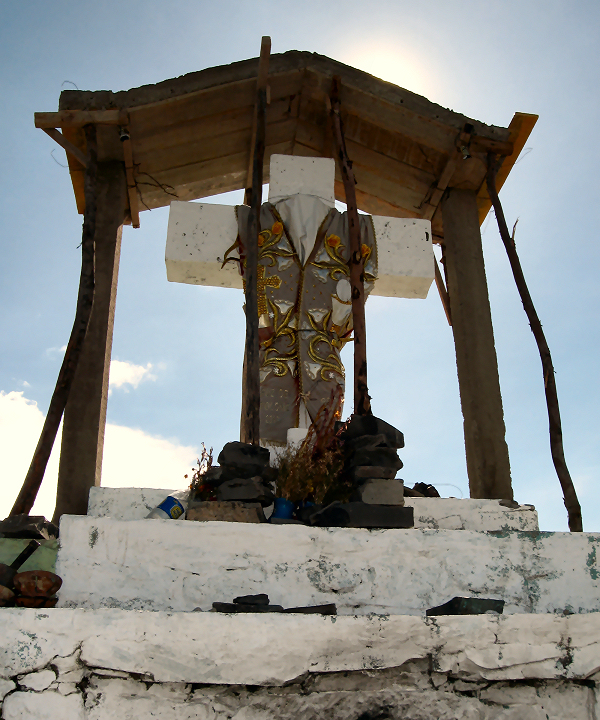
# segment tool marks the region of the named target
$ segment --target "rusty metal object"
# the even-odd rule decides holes
[[[10,588],[0,585],[0,607],[10,606],[14,605],[14,600],[15,594]]]
[[[19,594],[28,597],[40,597],[49,598],[58,591],[62,584],[62,579],[57,575],[48,571],[40,570],[32,570],[16,574],[13,581],[15,588]]]

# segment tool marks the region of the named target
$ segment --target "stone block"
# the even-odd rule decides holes
[[[395,449],[384,447],[369,449],[360,449],[355,451],[349,462],[350,467],[369,466],[387,467],[396,471],[402,468],[403,464],[397,454]]]
[[[275,498],[274,494],[263,482],[260,476],[256,476],[246,479],[238,478],[225,481],[218,486],[216,494],[219,501],[241,501],[246,502],[259,503],[264,507],[271,505]]]
[[[265,448],[237,441],[227,443],[221,451],[218,457],[218,462],[222,469],[222,477],[229,479],[236,477],[248,478],[256,475],[260,475],[262,470],[269,466],[270,452]]]
[[[358,484],[365,481],[364,480],[373,478],[390,479],[395,477],[397,470],[392,467],[386,467],[370,465],[365,465],[352,468],[349,474],[352,481]]]
[[[348,503],[334,503],[324,508],[313,515],[310,520],[311,524],[321,527],[366,528],[380,529],[401,528],[413,528],[413,509],[400,506],[367,504],[362,502],[350,502]]]
[[[3,720],[56,720],[60,719],[71,720],[85,720],[83,698],[79,693],[66,696],[54,691],[46,691],[44,692],[15,692],[5,698],[2,710]]]
[[[53,670],[46,669],[31,673],[25,675],[19,676],[18,681],[21,689],[32,690],[38,692],[45,690],[56,680],[57,676]]]
[[[218,521],[232,523],[262,523],[266,522],[262,508],[259,503],[251,503],[220,501],[208,501],[195,504],[189,508],[186,514],[186,520],[203,522],[212,521]]]
[[[364,503],[378,505],[404,506],[404,487],[402,479],[368,479],[357,488],[358,499]],[[413,515],[413,524],[414,522],[414,513]]]

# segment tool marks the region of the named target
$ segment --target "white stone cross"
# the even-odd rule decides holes
[[[168,281],[211,286],[244,288],[237,262],[222,265],[227,250],[235,243],[238,234],[238,223],[235,207],[201,202],[171,202],[166,251],[167,277]],[[270,167],[269,202],[274,205],[290,236],[294,240],[299,261],[303,266],[315,245],[317,232],[324,218],[335,205],[334,189],[335,163],[334,159],[279,155],[272,155]],[[372,216],[377,255],[377,277],[371,290],[374,295],[411,298],[425,298],[434,277],[434,261],[431,238],[431,224],[428,220]],[[298,427],[308,427],[309,418],[300,414]],[[334,301],[333,318],[343,307]],[[343,297],[338,286],[337,296],[344,302],[350,297]]]

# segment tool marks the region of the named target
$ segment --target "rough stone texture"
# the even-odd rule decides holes
[[[230,501],[209,501],[196,503],[186,512],[186,519],[192,521],[206,522],[213,521],[220,521],[230,523],[264,523],[265,519],[262,507],[259,503],[249,503]]]
[[[56,672],[47,669],[32,673],[29,673],[18,678],[19,685],[21,689],[30,690],[38,692],[45,690],[55,681],[57,677]]]
[[[458,595],[505,599],[505,613],[587,612],[600,610],[600,570],[597,562],[600,533],[477,533],[469,531],[426,530],[377,530],[338,528],[314,528],[298,525],[182,522],[173,533],[173,521],[118,521],[108,518],[65,516],[61,524],[61,544],[56,571],[65,580],[59,594],[59,607],[115,607],[160,610],[210,609],[213,601],[245,594],[267,593],[273,603],[289,607],[335,602],[340,614],[423,614],[427,608],[437,606]]]
[[[405,616],[352,617],[280,614],[154,613],[113,610],[58,609],[47,611],[7,608],[0,615],[0,634],[4,639],[0,661],[0,676],[7,679],[51,667],[56,656],[67,657],[81,649],[81,661],[87,670],[108,669],[122,673],[136,673],[154,682],[169,683],[241,684],[277,686],[314,673],[340,673],[400,667],[409,661],[422,660],[436,672],[468,681],[585,680],[600,670],[600,613],[567,616],[543,615],[423,617]]]
[[[16,687],[16,685],[13,681],[0,678],[0,703],[8,693],[13,691]]]
[[[456,720],[596,720],[600,655],[600,614],[561,617],[552,615],[459,617],[430,619],[411,617],[345,617],[144,613],[118,610],[63,610],[43,611],[10,609],[0,613],[0,634],[5,641],[0,654],[0,676],[16,679],[24,673],[45,674],[60,666],[57,682],[42,692],[13,691],[14,682],[6,679],[0,687],[8,689],[1,715],[4,720],[142,720],[153,718],[196,720],[324,720]],[[78,685],[66,678],[75,666],[83,671],[86,681]]]
[[[82,695],[78,693],[65,696],[55,691],[47,691],[42,693],[30,692],[16,692],[8,696],[4,701],[2,716],[3,720],[84,720],[85,716],[84,712]]]
[[[415,507],[415,527],[423,527],[435,529],[458,529],[492,531],[516,530],[531,531],[538,530],[537,512],[530,506],[521,506],[515,510],[501,506],[497,500],[441,498],[405,498],[405,505]],[[96,517],[111,517],[118,520],[133,520],[142,519],[174,489],[121,488],[93,487],[90,491],[88,515]]]
[[[415,514],[415,527],[436,529],[486,531],[535,531],[539,529],[537,512],[532,505],[520,505],[513,509],[499,505],[499,500],[440,498],[414,498],[405,496],[405,505],[414,507]]]

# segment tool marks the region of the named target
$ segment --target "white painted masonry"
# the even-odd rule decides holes
[[[489,500],[442,498],[405,498],[405,505],[414,507],[415,519],[415,527],[422,528],[458,530],[496,531],[509,530],[534,531],[539,530],[537,513],[532,505],[522,505],[514,509],[501,506],[498,500]],[[174,489],[92,487],[89,494],[88,516],[101,517],[111,517],[118,520],[131,520],[142,519],[168,495]]]
[[[58,598],[60,607],[116,607],[134,609],[190,611],[197,607],[209,611],[214,601],[228,601],[240,594],[266,592],[274,603],[287,607],[335,602],[341,615],[379,613],[417,616],[455,596],[479,596],[505,599],[505,613],[584,613],[600,610],[600,574],[597,561],[600,534],[513,532],[484,533],[465,530],[380,530],[211,522],[176,522],[168,520],[120,521],[104,517],[64,516],[61,523],[61,547],[57,561],[57,572],[65,579]]]
[[[594,720],[597,709],[600,656],[600,615],[535,615],[447,617],[337,617],[266,615],[236,616],[207,613],[149,613],[118,610],[40,610],[7,609],[0,614],[0,634],[4,639],[0,662],[0,676],[19,686],[5,697],[2,713],[3,720],[142,720],[158,718],[257,720],[276,718],[354,720],[367,711],[375,715],[387,707],[388,717],[421,720],[425,717],[491,720]],[[27,691],[21,680],[55,671],[57,680],[43,692]],[[71,680],[72,667],[78,668],[84,680],[75,686]]]

